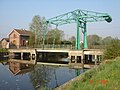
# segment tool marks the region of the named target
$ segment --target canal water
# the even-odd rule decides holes
[[[36,90],[49,89],[51,90],[61,85],[70,80],[79,75],[85,71],[87,70],[83,69],[72,69],[68,67],[55,66],[39,65],[38,64],[36,65],[25,64],[24,62],[24,64],[19,62],[15,62],[13,61],[9,62],[2,60],[0,64],[0,90]],[[61,58],[61,60],[65,60],[66,62],[66,59],[65,58]]]

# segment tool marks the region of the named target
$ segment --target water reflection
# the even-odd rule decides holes
[[[49,83],[52,77],[53,73],[53,68],[51,66],[37,65],[36,65],[32,72],[30,74],[30,78],[32,82],[35,89],[39,88],[43,88],[48,87],[48,83]]]
[[[83,72],[85,71],[82,69],[69,69],[68,67],[64,67],[48,66],[40,65],[36,65],[33,71],[31,72],[30,73],[30,78],[32,82],[35,89],[39,89],[48,88],[53,89],[61,85],[71,79],[79,75]]]
[[[53,89],[56,87],[60,86],[61,85],[75,77],[84,72],[84,69],[71,69],[68,67],[51,66],[41,65],[35,65],[28,63],[30,64],[23,62],[25,63],[15,60],[16,61],[12,61],[8,60],[8,62],[1,62],[0,67],[0,90],[19,90],[17,89],[22,90],[34,90],[39,89],[41,90],[46,88]]]
[[[13,61],[11,62],[9,62],[9,70],[15,75],[23,74],[31,71],[33,67],[33,65],[22,63],[17,62],[15,61],[16,62]]]
[[[32,69],[33,67],[33,66],[25,64],[18,62],[11,62],[7,61],[9,62],[4,62],[4,59],[2,63],[1,61],[0,68],[0,73],[1,71],[0,75],[1,79],[0,77],[0,90],[34,90],[32,83],[30,82],[29,73]]]

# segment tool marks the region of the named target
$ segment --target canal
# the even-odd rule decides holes
[[[36,90],[49,89],[51,90],[57,87],[74,78],[82,73],[86,71],[86,69],[73,69],[68,67],[56,66],[45,65],[41,65],[35,64],[37,65],[32,65],[30,64],[17,62],[11,61],[8,60],[8,61],[1,60],[0,67],[0,90]],[[65,57],[63,58],[59,58],[58,61],[65,61],[66,64],[66,59]],[[39,60],[38,60],[39,62],[41,61]],[[52,57],[51,59],[53,60]]]

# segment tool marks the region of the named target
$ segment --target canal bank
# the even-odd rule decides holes
[[[84,79],[82,78],[84,78],[86,73],[89,73],[93,71],[95,69],[93,68],[89,70],[88,70],[85,72],[74,78],[60,86],[54,89],[57,90],[72,90],[70,88],[76,81],[80,81]]]
[[[108,60],[104,61],[98,66],[87,71],[81,74],[77,77],[75,77],[75,78],[60,86],[55,89],[56,90],[119,90],[120,86],[119,81],[120,83],[120,75],[119,77],[120,73],[119,71],[120,65],[120,57],[117,58],[112,60]]]

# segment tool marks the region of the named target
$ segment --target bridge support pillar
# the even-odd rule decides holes
[[[84,68],[84,53],[81,57],[81,60],[82,68]]]
[[[75,58],[75,63],[77,63],[78,59],[76,55]]]
[[[21,52],[21,60],[23,60],[23,52]]]
[[[97,55],[95,55],[95,65],[97,65]]]
[[[84,68],[84,54],[83,50],[77,50],[75,51],[70,51],[69,53],[69,57],[70,61],[69,59],[69,65],[74,68]]]

